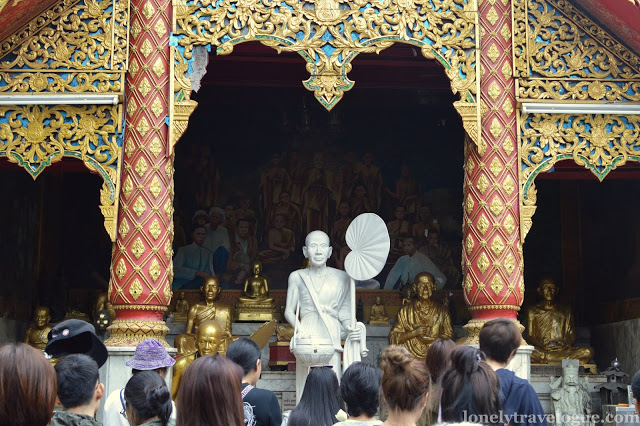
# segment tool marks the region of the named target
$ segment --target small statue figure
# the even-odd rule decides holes
[[[102,337],[104,337],[108,327],[111,323],[110,311],[106,310],[99,310],[97,313],[94,321],[94,325],[96,330],[96,334]]]
[[[540,281],[538,293],[543,299],[542,301],[528,310],[527,328],[529,335],[528,341],[535,347],[531,357],[531,362],[540,364],[559,363],[564,359],[579,359],[581,364],[586,363],[593,359],[593,349],[588,347],[574,347],[575,339],[574,319],[569,307],[557,304],[554,300],[557,293],[557,288],[552,279],[546,278]]]
[[[186,368],[197,358],[201,356],[214,355],[220,352],[220,347],[223,341],[223,330],[218,322],[213,320],[206,320],[201,323],[196,335],[196,352],[178,358],[173,367],[172,390],[172,398],[176,399],[182,376]]]
[[[187,300],[185,299],[185,295],[184,291],[180,292],[178,301],[176,302],[174,315],[173,318],[174,322],[186,322],[189,309],[189,305]]]
[[[556,422],[556,426],[584,426],[592,424],[587,419],[586,415],[590,415],[592,411],[591,397],[588,390],[588,378],[579,378],[579,362],[576,360],[571,360],[567,359],[562,361],[563,372],[561,378],[550,377],[551,397],[551,411],[555,416]]]
[[[294,332],[294,327],[287,323],[282,323],[284,324],[278,324],[276,330],[276,335],[277,341],[290,341],[292,337]]]
[[[109,300],[107,292],[101,292],[98,296],[94,305],[93,312],[93,317],[95,322],[99,311],[104,310],[108,311],[111,323],[116,319],[116,314],[115,310]]]
[[[389,319],[386,315],[385,306],[382,304],[380,296],[377,296],[375,305],[372,306],[370,315],[370,319],[369,324],[374,325],[389,325]]]
[[[205,303],[195,303],[189,310],[187,320],[186,333],[176,337],[174,344],[177,349],[179,355],[184,355],[196,353],[196,343],[195,334],[203,321],[210,320],[214,320],[218,322],[222,329],[221,353],[226,353],[226,348],[231,340],[231,333],[232,315],[231,308],[215,302],[221,291],[219,280],[215,277],[210,277],[205,280],[204,285],[200,288],[205,299]]]
[[[268,279],[262,275],[262,263],[256,260],[252,265],[253,276],[248,277],[245,282],[243,296],[240,296],[236,305],[236,316],[238,321],[266,321],[277,320],[281,318],[280,311],[276,308],[275,303],[273,298],[269,297],[269,286]]]
[[[35,310],[34,317],[35,325],[28,328],[24,342],[40,350],[44,350],[48,340],[47,336],[52,327],[48,325],[51,318],[49,307],[40,306]]]
[[[427,272],[421,272],[415,277],[413,286],[417,299],[403,306],[399,311],[389,336],[389,344],[404,346],[418,359],[425,359],[427,350],[431,343],[439,338],[450,339],[454,336],[449,309],[438,302],[431,300],[431,296],[436,288],[436,284],[433,275]]]

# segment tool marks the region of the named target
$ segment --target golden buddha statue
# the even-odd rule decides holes
[[[196,303],[190,308],[187,316],[186,333],[176,337],[174,345],[178,350],[178,355],[188,355],[197,352],[195,335],[201,323],[207,320],[216,320],[222,329],[222,340],[220,344],[220,350],[222,354],[226,353],[226,349],[228,345],[232,340],[231,334],[232,316],[231,308],[222,304],[215,302],[221,291],[220,285],[217,277],[211,276],[204,280],[204,285],[200,288],[203,293],[205,301],[204,303]]]
[[[48,340],[48,334],[52,327],[48,325],[51,318],[49,308],[41,306],[35,310],[34,319],[35,325],[28,328],[24,342],[40,350],[44,350]]]
[[[178,299],[175,306],[175,310],[173,318],[174,322],[186,322],[189,310],[189,305],[186,299],[185,300],[185,295],[184,291],[181,291]]]
[[[262,275],[262,265],[260,261],[255,261],[252,265],[253,276],[248,277],[245,281],[243,296],[240,296],[236,305],[236,312],[237,320],[242,321],[265,321],[278,320],[280,317],[279,310],[277,309],[273,298],[269,297],[269,286],[268,279]]]
[[[385,307],[381,301],[381,297],[377,295],[375,305],[371,306],[370,319],[369,324],[374,325],[389,325],[389,318],[390,317],[386,316]]]
[[[527,314],[527,328],[529,336],[528,340],[534,347],[531,357],[531,362],[540,364],[555,363],[561,363],[563,359],[578,359],[582,365],[593,359],[593,349],[588,347],[574,347],[575,339],[574,319],[569,307],[559,305],[554,301],[557,293],[557,288],[553,280],[549,278],[541,279],[537,290],[543,301],[529,308]]]
[[[173,367],[172,390],[172,399],[176,399],[182,375],[187,367],[197,358],[201,356],[214,355],[220,352],[221,346],[224,340],[224,331],[218,322],[214,320],[204,320],[200,325],[196,334],[195,343],[196,341],[196,352],[178,358]]]
[[[424,360],[428,348],[432,342],[440,338],[450,339],[454,337],[449,310],[440,303],[430,299],[436,287],[434,276],[427,272],[421,272],[415,276],[413,286],[417,299],[403,306],[399,311],[389,336],[389,344],[404,346],[418,359]]]

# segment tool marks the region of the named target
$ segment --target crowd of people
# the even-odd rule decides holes
[[[132,375],[123,389],[115,390],[108,396],[101,416],[103,424],[96,419],[105,391],[98,368],[106,362],[106,349],[86,323],[76,320],[62,322],[53,328],[44,352],[22,343],[3,345],[0,352],[0,425],[25,426],[93,426],[97,425],[166,426],[218,425],[223,426],[313,426],[420,425],[468,423],[474,419],[483,424],[502,425],[547,424],[540,402],[530,383],[505,368],[521,345],[522,337],[514,322],[504,319],[487,321],[480,333],[480,348],[457,345],[449,339],[438,340],[431,345],[424,360],[414,358],[403,346],[390,345],[382,351],[378,366],[356,361],[348,367],[339,381],[330,365],[311,366],[301,399],[295,409],[282,415],[278,400],[273,392],[255,387],[262,369],[259,346],[248,338],[240,338],[230,344],[226,355],[208,355],[197,358],[184,372],[175,403],[165,380],[174,360],[159,341],[149,338],[139,344],[133,357],[126,364],[132,368]],[[634,395],[640,395],[640,372],[633,377],[632,388]],[[520,423],[514,420],[516,414],[528,423]]]

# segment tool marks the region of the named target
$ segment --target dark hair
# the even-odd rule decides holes
[[[132,369],[132,375],[135,375],[141,372],[146,371],[151,371],[155,372],[160,375],[161,373],[165,375],[168,373],[169,367],[162,367],[160,368],[159,368],[151,370],[141,370],[133,368]]]
[[[365,414],[369,417],[373,417],[377,411],[379,403],[380,384],[382,375],[379,369],[369,364],[362,362],[355,362],[349,366],[343,375],[340,383],[339,392],[340,397],[346,405],[348,415],[356,417]]]
[[[380,355],[381,359],[380,366],[383,372],[382,381],[382,391],[386,402],[392,410],[411,411],[415,409],[429,390],[430,386],[430,375],[426,365],[422,362],[412,357],[406,348],[399,346],[392,345],[385,348]]]
[[[249,219],[245,218],[238,218],[235,224],[236,228],[238,228],[241,222],[246,222],[249,226],[251,223],[251,221]]]
[[[192,224],[191,229],[191,234],[192,234],[197,230],[202,228],[203,229],[206,231],[206,226],[204,225],[199,225],[195,220]]]
[[[23,343],[11,343],[0,347],[0,397],[0,418],[14,426],[43,426],[48,425],[52,417],[56,398],[56,374],[50,362],[44,358],[43,352]]]
[[[180,408],[177,413],[177,419],[176,426],[193,426],[222,425],[237,426],[244,425],[244,413],[241,392],[242,369],[236,364],[227,358],[217,355],[213,356],[207,355],[196,359],[186,369],[180,382],[176,404]],[[203,395],[208,395],[204,399]]]
[[[290,414],[288,422],[288,426],[327,426],[335,424],[338,420],[335,416],[342,407],[338,395],[338,380],[336,375],[331,366],[320,366],[311,368],[304,387],[303,393],[297,406]]]
[[[498,415],[501,408],[499,395],[500,389],[498,377],[491,367],[484,360],[484,354],[479,350],[470,346],[457,346],[451,353],[451,369],[447,371],[443,377],[441,386],[442,390],[441,398],[442,418],[444,422],[463,422],[464,416],[477,415]]]
[[[437,339],[431,344],[427,350],[425,361],[431,376],[432,383],[440,383],[443,375],[449,368],[451,364],[450,352],[457,346],[451,339]]]
[[[256,363],[261,357],[261,351],[259,346],[253,341],[246,337],[242,337],[232,342],[228,347],[226,354],[227,358],[239,365],[243,369],[244,375],[248,374],[252,369],[256,369]]]
[[[124,397],[127,405],[130,406],[142,422],[157,416],[164,426],[168,423],[172,410],[171,394],[164,380],[154,370],[149,371],[142,371],[132,376],[127,383],[124,392]]]
[[[637,372],[636,372],[632,379],[631,387],[633,395],[633,396],[636,400],[640,400],[640,371],[639,371]]]
[[[58,387],[57,395],[63,407],[67,409],[79,407],[87,404],[92,400],[96,386],[99,380],[99,371],[98,366],[95,360],[87,355],[83,354],[70,354],[61,359],[54,367],[57,375]]]
[[[522,339],[521,334],[516,325],[513,321],[503,318],[496,318],[485,323],[482,328],[479,337],[479,345],[481,350],[485,353],[488,358],[501,363],[507,363],[512,352],[520,346]]]

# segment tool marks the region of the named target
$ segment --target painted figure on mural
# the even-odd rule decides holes
[[[286,191],[281,191],[279,198],[279,202],[273,207],[269,222],[266,225],[267,230],[274,225],[274,220],[276,215],[281,215],[285,218],[284,227],[290,230],[294,233],[296,241],[300,241],[302,234],[302,217],[299,206],[291,202],[290,192]]]
[[[180,247],[173,261],[174,278],[172,285],[172,289],[196,289],[202,286],[204,280],[215,274],[213,252],[203,245],[207,237],[206,227],[195,224],[191,236],[193,242],[186,246]]]
[[[257,233],[257,220],[255,212],[251,207],[251,198],[244,196],[240,198],[239,208],[234,211],[234,216],[236,220],[236,225],[238,220],[243,219],[247,220],[249,223],[249,233],[252,237],[256,237]]]
[[[397,288],[402,279],[406,277],[410,280],[415,278],[420,272],[429,272],[434,278],[439,290],[446,284],[446,277],[430,259],[424,254],[418,251],[415,237],[406,237],[403,241],[403,247],[405,255],[400,257],[390,271],[385,282],[384,289],[390,289]]]
[[[302,194],[305,182],[307,169],[301,159],[298,151],[292,149],[287,156],[287,172],[291,180],[290,197],[290,201],[299,206],[302,206]]]
[[[460,272],[455,266],[450,249],[440,242],[440,233],[434,230],[430,232],[426,238],[426,245],[422,246],[419,251],[425,254],[445,275],[447,279],[447,284],[450,289],[460,282]]]
[[[352,220],[349,214],[349,206],[346,202],[342,202],[338,207],[338,217],[333,224],[330,235],[331,244],[334,249],[333,252],[333,257],[338,269],[344,270],[344,260],[346,256],[350,251],[350,250],[346,243],[346,231]]]
[[[415,218],[417,212],[418,202],[420,198],[420,190],[418,180],[411,176],[409,166],[405,164],[400,167],[401,173],[401,177],[396,182],[395,191],[391,191],[389,188],[385,188],[385,193],[391,197],[395,205],[403,206],[405,209],[405,216],[411,219]]]
[[[403,255],[403,242],[402,237],[409,235],[409,222],[405,220],[405,207],[400,205],[395,208],[395,219],[387,223],[387,227],[390,239],[391,249],[389,255],[388,262],[393,262]]]
[[[303,191],[303,211],[307,233],[317,230],[328,232],[328,220],[330,200],[333,194],[334,182],[334,178],[332,173],[325,169],[325,159],[323,153],[316,153],[313,157],[313,167],[308,170]]]
[[[354,193],[355,187],[360,178],[359,168],[357,164],[357,158],[355,152],[350,151],[345,154],[345,163],[341,166],[339,170],[338,193],[337,203],[338,205],[344,202],[349,202],[355,194]]]
[[[194,169],[191,171],[198,177],[195,196],[196,204],[199,208],[204,208],[215,205],[217,202],[220,178],[219,172],[213,160],[210,147],[204,144],[201,148],[199,159],[194,164]]]
[[[440,227],[436,219],[431,217],[431,210],[429,206],[424,205],[419,208],[418,215],[418,220],[413,224],[411,233],[414,237],[418,238],[419,245],[424,245],[429,232],[434,231],[439,231]]]
[[[353,193],[353,197],[350,201],[350,211],[352,216],[356,217],[363,213],[373,213],[374,209],[371,202],[368,197],[366,187],[361,183],[357,183],[357,184]]]
[[[250,234],[250,220],[243,218],[237,220],[235,237],[232,244],[227,267],[228,283],[238,285],[242,284],[250,273],[251,269],[251,264],[256,260],[258,253],[258,244],[256,238]]]
[[[231,245],[228,230],[222,225],[226,220],[224,210],[219,207],[212,207],[209,212],[209,224],[205,226],[207,230],[207,235],[203,245],[213,253],[213,266],[216,273],[221,274],[226,271]]]
[[[48,334],[52,327],[48,325],[51,318],[49,307],[40,306],[35,310],[34,317],[34,325],[28,328],[23,342],[43,351],[48,341]]]
[[[286,169],[281,166],[281,158],[278,153],[272,154],[270,164],[265,167],[260,176],[260,204],[261,216],[264,218],[270,218],[272,214],[272,209],[274,205],[280,202],[280,196],[283,191],[288,191],[291,185],[291,181]]]
[[[223,226],[227,229],[230,241],[235,234],[235,223],[237,219],[235,217],[235,206],[231,203],[226,203],[223,208],[225,216],[225,220]]]
[[[262,251],[258,254],[258,258],[264,263],[279,263],[288,260],[291,254],[295,249],[295,237],[292,231],[284,227],[285,223],[285,219],[284,215],[276,214],[274,219],[272,228],[267,232],[267,243],[268,249]]]
[[[380,169],[374,164],[374,158],[372,153],[366,153],[363,157],[363,163],[359,166],[359,170],[361,178],[367,193],[367,198],[371,204],[372,212],[376,213],[380,210],[382,191],[382,179]]]
[[[433,275],[427,272],[422,272],[415,276],[413,286],[417,299],[403,306],[399,312],[389,335],[389,343],[393,345],[401,345],[406,347],[416,359],[424,360],[429,346],[434,341],[441,338],[450,339],[454,337],[450,314],[447,307],[431,299],[436,287],[436,283]]]
[[[582,363],[587,363],[593,359],[593,349],[588,347],[574,347],[576,338],[574,320],[570,307],[558,304],[555,300],[558,290],[552,278],[543,278],[540,283],[537,290],[542,302],[530,307],[527,313],[527,330],[529,334],[528,340],[534,347],[531,357],[531,363],[559,363],[564,359],[577,359]]]

